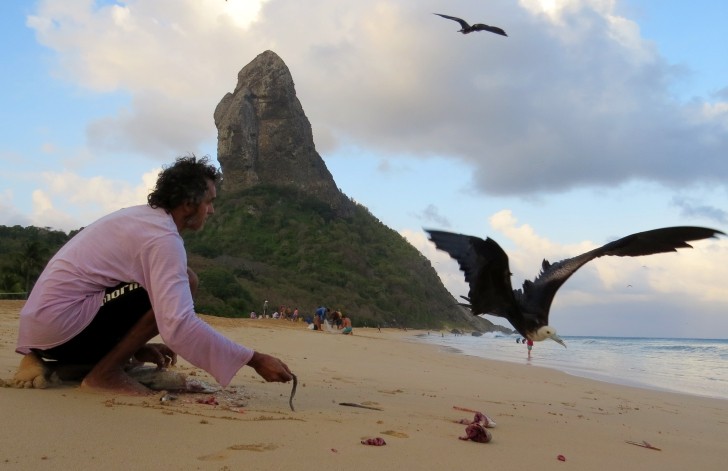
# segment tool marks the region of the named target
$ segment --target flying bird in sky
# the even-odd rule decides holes
[[[687,242],[714,237],[724,232],[709,228],[684,226],[663,228],[632,234],[575,257],[551,264],[544,258],[540,273],[533,281],[525,280],[522,289],[512,289],[507,253],[491,238],[484,240],[478,237],[426,229],[437,248],[446,252],[457,261],[469,285],[468,297],[463,296],[474,315],[491,314],[505,318],[524,337],[537,342],[549,338],[565,346],[553,327],[548,324],[549,311],[554,296],[563,283],[582,266],[593,259],[604,256],[627,256],[631,257],[670,252],[676,252],[678,248],[692,248]]]
[[[434,14],[447,19],[453,20],[457,22],[461,25],[461,29],[457,32],[460,32],[466,34],[473,32],[482,31],[489,31],[489,32],[504,36],[508,36],[504,30],[498,27],[484,24],[480,23],[476,23],[471,26],[465,21],[459,18],[438,13],[434,13]]]

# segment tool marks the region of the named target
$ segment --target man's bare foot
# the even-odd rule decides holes
[[[154,392],[131,377],[120,368],[109,371],[98,371],[94,369],[84,378],[81,384],[81,389],[93,392],[103,392],[137,396],[151,395]]]
[[[13,378],[12,385],[18,388],[31,388],[42,389],[61,384],[60,380],[54,371],[35,353],[31,352],[23,357]]]

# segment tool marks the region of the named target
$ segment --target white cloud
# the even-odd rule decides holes
[[[196,152],[216,136],[211,113],[224,94],[234,89],[236,72],[264,49],[275,50],[289,66],[319,145],[331,154],[342,144],[381,153],[414,157],[444,156],[466,162],[473,167],[473,189],[492,195],[531,195],[587,186],[609,186],[638,179],[681,187],[704,182],[723,186],[728,179],[728,139],[722,105],[707,100],[689,105],[675,101],[669,86],[680,77],[678,70],[662,58],[652,43],[643,39],[635,22],[616,13],[614,0],[524,0],[519,3],[498,1],[491,4],[490,18],[467,18],[498,24],[509,32],[508,38],[482,33],[464,36],[455,31],[452,22],[433,16],[437,2],[356,2],[277,0],[254,2],[210,0],[127,1],[122,4],[97,7],[91,2],[43,1],[29,21],[41,42],[56,51],[58,73],[76,85],[98,91],[120,90],[130,95],[129,105],[89,125],[89,139],[94,149],[108,153],[115,148],[142,153],[157,161],[170,153]],[[461,2],[462,11],[479,11],[474,2]],[[695,107],[704,110],[696,121]]]
[[[19,211],[14,206],[14,195],[11,189],[5,189],[0,192],[0,225],[10,226],[19,225],[26,226],[31,224],[30,219]]]
[[[77,229],[108,213],[124,207],[146,203],[146,197],[154,186],[160,169],[154,169],[143,174],[138,184],[132,185],[122,180],[115,180],[100,176],[85,177],[69,172],[45,172],[41,174],[43,187],[32,191],[32,213],[30,224],[41,227],[49,227],[66,231]]]
[[[725,130],[728,131],[728,102],[720,101],[721,102],[707,103],[702,103],[702,113],[705,118],[705,121],[718,123],[722,125]]]
[[[33,205],[35,213],[41,213],[48,212],[53,210],[53,206],[51,202],[49,197],[41,190],[35,190],[32,195],[33,199]]]
[[[77,225],[73,218],[61,211],[58,211],[54,206],[50,196],[46,194],[43,190],[37,189],[32,192],[32,225],[39,227],[49,227],[55,229],[68,230],[72,227]]]
[[[160,95],[178,97],[200,93],[200,85],[213,79],[222,58],[230,52],[231,43],[242,36],[251,23],[256,20],[264,1],[249,0],[234,2],[224,2],[216,0],[159,0],[154,2],[131,0],[118,4],[97,6],[91,1],[44,0],[39,5],[36,14],[29,16],[27,24],[35,30],[40,42],[58,53],[58,74],[84,87],[99,91],[123,89],[135,92],[153,92]]]
[[[179,98],[172,99],[161,95],[141,93],[134,98],[134,106],[119,110],[116,115],[98,119],[88,124],[87,131],[88,143],[92,151],[99,155],[109,155],[115,152],[128,152],[145,154],[156,160],[169,160],[169,155],[202,154],[201,146],[213,136],[214,128],[210,113],[200,113],[204,106],[194,97],[179,104]]]
[[[96,205],[103,209],[118,208],[126,202],[132,200],[138,204],[140,199],[137,191],[132,190],[123,182],[115,182],[105,177],[96,176],[89,178],[84,178],[68,172],[60,173],[48,173],[42,175],[47,184],[49,189],[54,195],[61,196],[78,205]]]

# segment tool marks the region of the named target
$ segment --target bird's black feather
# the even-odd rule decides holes
[[[489,238],[485,240],[476,237],[435,230],[425,230],[430,234],[430,239],[440,249],[450,254],[458,263],[461,270],[465,275],[465,280],[471,285],[467,299],[474,314],[486,313],[506,317],[516,308],[516,304],[510,279],[510,272],[507,255],[495,241]]]

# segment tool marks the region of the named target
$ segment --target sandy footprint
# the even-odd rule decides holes
[[[198,457],[197,459],[201,461],[222,461],[228,458],[228,457],[225,452],[217,452],[219,453],[214,453]]]
[[[380,404],[378,402],[374,401],[364,401],[360,404],[368,406],[380,406]]]
[[[225,450],[205,455],[199,456],[197,459],[201,461],[222,461],[229,458],[229,454],[228,450],[235,451],[249,451],[258,452],[271,451],[277,449],[278,445],[271,443],[252,443],[250,444],[239,444],[230,446]]]
[[[382,434],[391,436],[399,438],[409,438],[409,435],[403,432],[391,430],[386,430],[388,431],[383,431],[381,432]]]
[[[357,384],[358,382],[358,380],[351,379],[335,376],[334,376],[330,379],[345,383],[352,384]]]
[[[253,451],[257,452],[270,451],[277,449],[278,445],[270,443],[265,444],[263,443],[256,443],[252,444],[243,444],[233,445],[227,448],[230,450],[243,451]]]
[[[61,382],[56,373],[51,371],[37,354],[33,353],[29,353],[22,358],[19,366],[12,380],[12,385],[18,388],[31,388],[42,389],[61,384]]]

